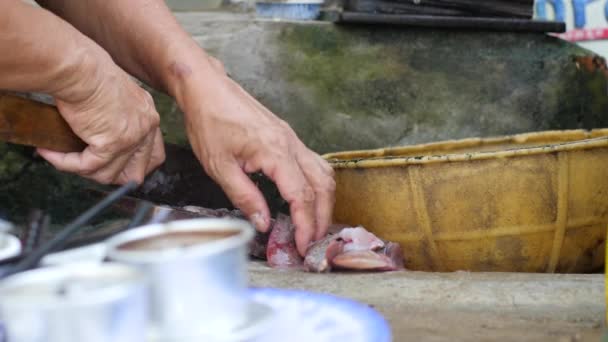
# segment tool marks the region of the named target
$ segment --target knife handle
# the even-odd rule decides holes
[[[12,95],[0,93],[0,141],[42,148],[65,153],[70,152],[81,152],[87,147],[86,143],[79,138],[54,106]]]

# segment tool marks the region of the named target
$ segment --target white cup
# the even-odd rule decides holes
[[[0,320],[5,327],[7,341],[32,342],[102,342],[109,341],[122,342],[143,341],[147,338],[148,328],[147,288],[144,275],[134,268],[124,265],[107,263],[95,265],[71,265],[42,268],[15,274],[0,281]]]
[[[246,322],[249,302],[247,291],[248,282],[247,267],[247,247],[254,234],[254,228],[246,221],[234,219],[200,218],[148,225],[121,233],[107,241],[107,257],[112,260],[132,265],[142,270],[147,276],[151,288],[150,309],[151,326],[156,339],[166,340],[189,339],[198,336],[219,336],[234,329]]]

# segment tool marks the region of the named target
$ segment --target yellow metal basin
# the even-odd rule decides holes
[[[334,153],[324,156],[335,169],[337,186],[334,221],[353,225],[360,224],[383,238],[400,243],[406,256],[406,268],[413,270],[436,271],[456,271],[559,272],[568,273],[601,271],[604,264],[606,232],[608,221],[608,129],[593,130],[549,131],[483,139],[477,138],[385,149]]]

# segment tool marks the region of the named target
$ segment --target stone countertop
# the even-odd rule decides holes
[[[271,269],[262,262],[251,262],[249,270],[252,286],[300,289],[331,294],[356,300],[371,306],[384,315],[392,327],[395,341],[548,341],[597,341],[601,335],[605,316],[604,291],[604,274],[554,274],[486,273],[456,272],[452,273],[399,272],[362,274],[350,273],[315,274],[293,271],[282,271]]]

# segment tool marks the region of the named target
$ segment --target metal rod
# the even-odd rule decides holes
[[[101,242],[117,234],[132,228],[139,226],[145,220],[148,213],[154,206],[151,202],[143,201],[137,205],[137,209],[133,217],[127,225],[118,228],[106,233],[102,234],[95,235],[91,237],[83,238],[72,241],[67,242],[61,249],[68,249],[81,247],[83,246]]]
[[[71,236],[84,225],[116,201],[137,187],[137,183],[133,182],[130,182],[111,193],[100,202],[88,210],[78,217],[71,223],[57,234],[54,238],[26,256],[26,257],[14,266],[8,273],[2,276],[6,276],[27,270],[36,266],[41,259],[48,253],[59,247]]]
[[[48,227],[50,223],[50,216],[39,209],[35,209],[30,212],[28,223],[28,228],[25,235],[23,239],[23,245],[22,254],[27,254],[34,250],[38,246],[41,236]]]
[[[138,206],[137,210],[133,218],[129,224],[126,229],[130,229],[138,226],[142,223],[146,216],[146,215],[154,205],[151,202],[147,201],[142,201]]]

